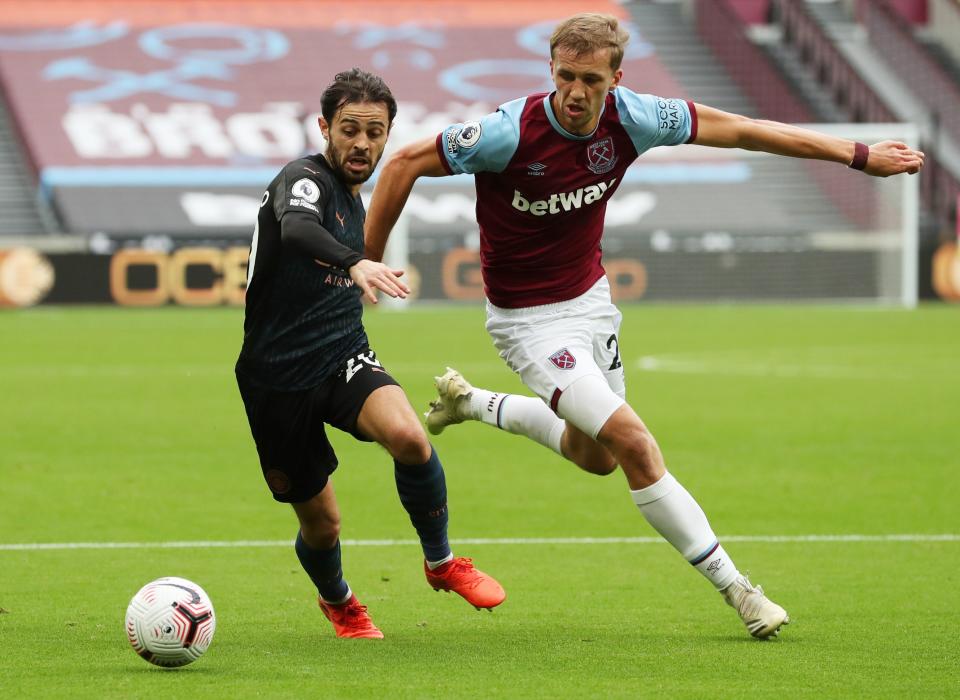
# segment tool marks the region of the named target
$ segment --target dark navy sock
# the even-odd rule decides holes
[[[341,553],[339,539],[333,548],[326,550],[318,550],[310,548],[303,540],[302,533],[298,531],[295,546],[297,555],[302,566],[316,586],[321,597],[328,602],[338,602],[344,599],[349,593],[349,587],[343,578],[341,563]]]
[[[448,517],[446,483],[442,466],[435,450],[432,450],[430,459],[423,465],[405,465],[395,461],[395,477],[399,497],[411,520],[419,536],[425,557],[429,561],[439,561],[449,556],[451,552],[447,536]]]

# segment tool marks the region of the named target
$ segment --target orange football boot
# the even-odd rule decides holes
[[[428,583],[436,590],[454,591],[477,609],[491,609],[502,603],[506,597],[503,587],[492,577],[474,567],[470,558],[458,557],[432,571],[424,564],[425,573]]]
[[[384,635],[375,625],[367,612],[367,607],[359,603],[355,595],[351,594],[350,599],[344,603],[335,605],[325,602],[322,598],[318,598],[319,605],[323,613],[331,622],[338,638],[363,638],[382,639]]]

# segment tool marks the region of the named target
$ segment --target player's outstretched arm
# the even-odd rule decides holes
[[[399,216],[408,198],[416,179],[421,176],[439,177],[450,174],[441,162],[434,137],[404,147],[391,156],[382,169],[375,186],[365,223],[365,254],[372,261],[381,261],[389,235]]]
[[[869,175],[881,177],[905,173],[915,174],[923,167],[924,154],[898,141],[884,141],[869,146],[869,152],[857,153],[856,142],[819,133],[811,130],[774,121],[752,119],[702,105],[696,104],[698,128],[694,144],[728,148],[740,148],[792,157],[824,160],[857,166]],[[861,162],[853,163],[858,156]]]

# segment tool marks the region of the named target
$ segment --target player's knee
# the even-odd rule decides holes
[[[341,526],[339,515],[333,516],[327,514],[321,516],[301,519],[301,530],[303,538],[307,545],[313,549],[320,549],[325,550],[334,547],[339,539]]]
[[[651,465],[656,463],[661,460],[659,446],[651,433],[645,429],[641,429],[636,432],[630,443],[630,446],[634,453],[636,459],[644,465]]]
[[[393,458],[402,464],[417,465],[423,464],[429,460],[432,453],[431,446],[422,427],[418,423],[406,422],[393,428],[387,438],[386,448]]]
[[[325,523],[321,533],[319,533],[314,542],[317,548],[324,549],[329,549],[335,546],[339,539],[341,529],[339,519],[338,521]]]
[[[653,435],[645,428],[639,428],[630,432],[626,438],[619,441],[616,451],[625,470],[636,471],[641,473],[652,472],[656,470],[662,459],[659,447]]]

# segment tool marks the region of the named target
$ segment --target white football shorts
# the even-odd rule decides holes
[[[619,332],[622,315],[612,302],[608,280],[604,277],[581,296],[559,303],[516,309],[503,309],[488,302],[486,328],[500,354],[510,368],[520,376],[525,385],[550,406],[555,413],[595,439],[606,420],[625,402],[624,372],[619,351]]]

